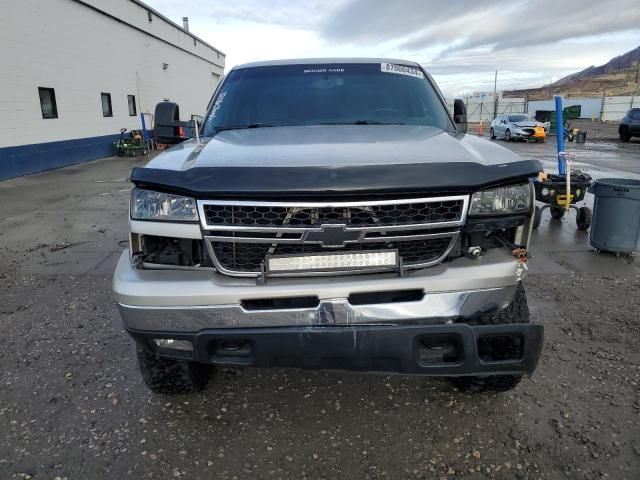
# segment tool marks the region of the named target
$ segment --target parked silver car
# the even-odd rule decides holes
[[[534,139],[543,141],[549,129],[549,122],[543,123],[538,121],[530,115],[526,114],[503,114],[498,116],[491,122],[490,135],[491,139],[502,138],[508,141],[512,139]]]

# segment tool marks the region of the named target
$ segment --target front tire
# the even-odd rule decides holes
[[[493,128],[490,128],[490,138],[493,140],[497,139],[496,138],[495,133]]]
[[[550,213],[552,218],[558,220],[558,219],[562,219],[565,213],[565,209],[560,207],[551,207],[550,209]]]
[[[180,360],[162,357],[137,343],[136,347],[139,367],[146,385],[152,392],[160,394],[192,393],[202,390],[206,385],[210,376],[210,370],[208,366],[185,360]]]
[[[505,139],[507,142],[511,140],[511,133],[509,129],[508,128],[505,132]]]
[[[623,130],[619,132],[619,137],[621,142],[629,142],[631,138],[631,136],[627,131]]]
[[[482,325],[507,324],[530,323],[530,315],[525,290],[522,283],[518,283],[514,297],[511,303],[507,308],[490,313],[482,315],[473,324]],[[496,392],[504,392],[514,389],[522,379],[522,375],[494,375],[492,376],[479,376],[457,377],[452,378],[453,384],[462,391],[478,393],[487,391]]]
[[[587,207],[580,207],[577,212],[576,219],[577,228],[583,231],[588,230],[591,225],[592,221],[592,214],[591,210]]]

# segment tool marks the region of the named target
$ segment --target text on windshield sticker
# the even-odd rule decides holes
[[[387,63],[381,63],[381,71],[384,73],[392,73],[410,76],[418,78],[424,79],[424,75],[422,71],[418,68],[404,65],[393,64]]]

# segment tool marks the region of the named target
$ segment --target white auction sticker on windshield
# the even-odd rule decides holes
[[[386,63],[381,63],[381,71],[385,73],[392,73],[410,76],[423,79],[425,78],[423,72],[419,68],[403,65],[394,64]]]

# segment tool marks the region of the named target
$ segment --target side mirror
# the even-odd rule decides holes
[[[457,126],[459,131],[466,133],[467,131],[467,116],[466,107],[462,99],[454,99],[454,121]]]
[[[194,126],[195,122],[179,120],[179,107],[175,102],[164,101],[156,104],[154,119],[154,134],[157,143],[172,145],[178,144],[194,136]]]

